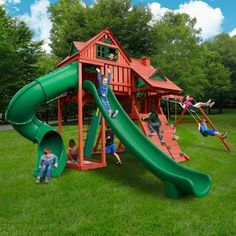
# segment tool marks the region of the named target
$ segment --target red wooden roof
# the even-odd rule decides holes
[[[168,91],[173,91],[173,93],[178,93],[182,91],[182,89],[180,88],[166,77],[165,76],[165,81],[158,80],[152,79],[150,78],[159,70],[154,68],[154,67],[150,65],[150,58],[140,59],[129,58],[129,57],[109,28],[105,28],[105,29],[87,41],[85,42],[81,42],[77,41],[73,42],[75,47],[78,51],[77,53],[71,56],[68,56],[61,62],[57,65],[59,66],[63,65],[66,62],[77,55],[79,55],[94,43],[95,43],[105,34],[107,34],[119,48],[120,53],[122,54],[126,61],[129,67],[130,65],[132,69],[132,70],[136,72],[144,81],[148,86],[152,88],[156,88],[160,90]]]
[[[183,90],[175,84],[166,77],[165,78],[166,81],[163,81],[151,79],[151,78],[155,73],[159,69],[156,69],[150,65],[151,66],[145,66],[142,59],[137,59],[131,58],[131,68],[143,79],[145,83],[154,88],[157,88],[167,90],[172,90],[179,93],[180,92]]]

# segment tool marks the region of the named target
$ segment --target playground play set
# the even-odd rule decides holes
[[[38,174],[39,160],[43,153],[44,148],[48,147],[58,156],[59,160],[58,168],[53,169],[52,176],[59,176],[65,167],[74,168],[81,170],[100,168],[106,166],[105,142],[105,122],[107,122],[121,142],[118,146],[121,151],[124,145],[143,165],[164,182],[166,196],[176,198],[186,195],[191,195],[199,197],[206,195],[209,191],[211,186],[211,178],[206,174],[185,167],[177,163],[190,159],[187,155],[181,151],[177,141],[174,137],[174,129],[165,116],[160,105],[161,97],[177,96],[182,90],[162,74],[160,70],[152,67],[149,58],[137,59],[129,58],[108,27],[101,32],[86,42],[74,42],[69,55],[58,65],[58,69],[35,80],[21,89],[12,99],[6,112],[6,119],[21,135],[38,144],[38,148],[34,175]],[[75,164],[67,163],[66,152],[62,138],[62,112],[64,105],[75,101],[78,108],[78,157],[79,163]],[[97,80],[96,67],[101,68],[101,73],[105,74],[109,67],[112,78],[108,95],[112,109],[120,111],[116,118],[110,118],[101,102],[96,88]],[[58,98],[58,132],[35,116],[39,106]],[[146,122],[142,121],[142,117],[147,116],[151,109],[155,109],[159,116],[162,123],[161,128],[165,142],[163,146],[157,136],[149,137],[150,132]],[[87,126],[85,124],[85,106],[92,103],[97,105]],[[101,161],[92,157],[92,153],[101,153]],[[137,119],[141,129],[132,121]],[[205,118],[209,121],[205,113],[200,109]],[[227,146],[224,140],[220,140]]]

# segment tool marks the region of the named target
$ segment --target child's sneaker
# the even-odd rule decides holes
[[[209,104],[210,109],[215,103],[216,102],[213,102]]]
[[[187,105],[183,104],[181,102],[179,103],[182,108],[184,109],[186,106]]]
[[[122,165],[123,164],[122,161],[118,161],[117,160],[116,165]]]
[[[49,183],[49,179],[47,177],[45,180],[45,184],[48,184]]]
[[[165,143],[165,141],[163,140],[161,140],[161,144],[164,145]]]
[[[35,183],[38,184],[40,183],[40,177],[37,177]]]
[[[117,110],[114,112],[112,112],[111,117],[112,118],[116,117],[118,115],[119,111]]]
[[[150,132],[149,137],[155,136],[157,134],[154,132],[152,133],[151,134]]]
[[[209,99],[206,104],[208,105],[206,106],[210,106],[211,103],[211,99]]]
[[[227,136],[227,130],[222,136],[222,137],[224,140]]]

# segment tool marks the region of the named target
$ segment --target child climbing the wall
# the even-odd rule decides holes
[[[45,148],[44,151],[44,155],[42,155],[40,159],[39,166],[40,172],[37,178],[36,179],[36,184],[39,184],[41,180],[41,179],[45,177],[45,183],[48,184],[51,177],[53,165],[56,169],[58,166],[58,159],[56,155],[52,154],[50,149],[49,148]]]
[[[101,75],[100,70],[99,68],[96,68],[96,70],[98,74],[97,79],[98,77],[98,91],[101,101],[105,108],[111,118],[113,118],[118,115],[119,111],[118,110],[114,111],[111,108],[108,98],[107,99],[108,90],[111,78],[110,71],[111,70],[107,69],[108,74],[107,78],[105,75]]]
[[[226,132],[223,134],[219,132],[218,131],[213,129],[211,130],[209,130],[207,126],[205,118],[204,120],[203,118],[199,124],[198,122],[198,129],[200,133],[204,136],[208,136],[208,135],[212,136],[216,136],[221,138],[224,139],[227,137],[227,132]]]
[[[106,154],[112,153],[115,158],[117,159],[116,165],[121,165],[123,164],[119,156],[116,152],[116,148],[114,142],[114,132],[108,124],[105,126],[107,126],[107,130],[105,131],[106,141]]]
[[[75,139],[71,139],[70,138],[69,143],[67,154],[67,160],[72,163],[78,162],[78,148],[74,140]]]
[[[147,117],[142,117],[142,120],[150,122],[148,124],[149,130],[150,128],[151,132],[149,135],[149,136],[153,136],[157,134],[162,144],[166,143],[165,142],[163,139],[163,137],[160,130],[161,122],[158,115],[155,110],[152,110],[149,114],[149,116]]]
[[[210,99],[206,102],[198,102],[194,104],[192,102],[190,99],[190,97],[191,96],[187,95],[183,97],[182,103],[179,104],[183,107],[182,108],[188,107],[187,108],[191,109],[195,110],[194,109],[202,107],[202,106],[209,107],[211,108],[214,104],[216,102],[211,102],[211,99]]]

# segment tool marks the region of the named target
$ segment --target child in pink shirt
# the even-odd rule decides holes
[[[211,107],[215,104],[214,103],[213,101],[212,103],[210,98],[207,102],[198,102],[194,104],[191,101],[189,95],[185,96],[184,95],[183,101],[181,105],[184,109],[186,107],[191,109],[194,108],[192,109],[197,108],[199,108],[203,106],[206,106]]]

